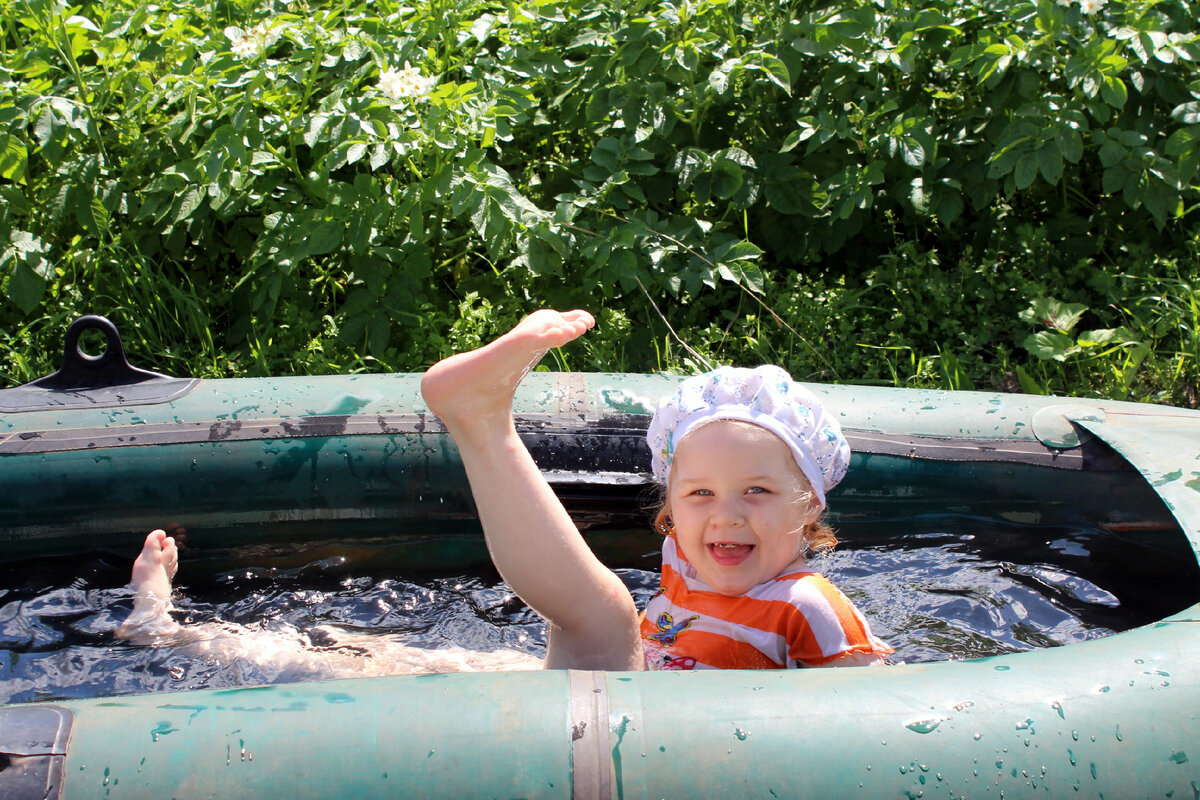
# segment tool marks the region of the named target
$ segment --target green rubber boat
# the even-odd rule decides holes
[[[0,798],[473,798],[1200,797],[1200,603],[1144,627],[1083,643],[975,660],[843,670],[620,673],[559,671],[402,676],[0,706]],[[132,554],[151,527],[184,526],[193,547],[219,547],[252,535],[267,543],[387,534],[423,564],[453,568],[487,558],[454,444],[420,398],[418,374],[210,381],[170,378],[129,367],[114,328],[102,318],[83,318],[70,329],[62,371],[0,394],[0,560],[103,549]],[[855,453],[848,477],[829,499],[837,515],[887,519],[942,509],[1002,508],[1025,521],[1099,526],[1134,551],[1192,563],[1200,553],[1200,412],[1159,406],[1050,397],[811,385],[840,420]],[[644,526],[650,460],[643,438],[653,407],[678,381],[666,376],[534,372],[519,389],[514,408],[520,434],[596,550],[612,561],[647,542],[626,533]],[[79,336],[91,327],[107,336],[106,352],[92,357],[79,349]]]

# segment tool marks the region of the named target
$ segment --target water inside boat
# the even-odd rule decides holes
[[[1100,528],[1019,524],[997,517],[944,514],[891,519],[835,520],[843,544],[814,564],[861,607],[877,633],[896,649],[893,661],[918,662],[974,658],[1076,643],[1150,623],[1200,600],[1200,571],[1189,554],[1141,547]],[[485,651],[508,649],[541,656],[546,636],[541,620],[511,593],[490,567],[478,536],[455,539],[465,557],[459,570],[414,568],[439,559],[422,557],[423,549],[446,546],[445,537],[360,535],[335,538],[308,537],[302,544],[268,543],[278,539],[247,536],[254,544],[205,548],[195,532],[185,546],[176,586],[175,619],[189,626],[220,620],[244,636],[292,634],[316,650],[322,646],[318,625],[391,638],[422,649],[454,646]],[[132,594],[124,586],[136,548],[126,554],[109,550],[0,563],[0,703],[266,684],[329,677],[303,669],[272,670],[243,657],[229,661],[190,654],[180,648],[135,646],[117,640],[113,633],[132,607]],[[607,556],[642,606],[657,586],[657,541],[646,530],[591,533],[597,552],[622,554],[619,561]]]

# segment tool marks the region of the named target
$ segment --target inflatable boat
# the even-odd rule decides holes
[[[1084,643],[974,660],[840,670],[621,673],[558,671],[402,676],[0,706],[0,798],[469,798],[1200,797],[1200,604],[1143,627]],[[263,541],[299,541],[400,530],[399,546],[433,567],[486,559],[455,445],[419,397],[419,375],[210,380],[171,378],[130,367],[115,329],[104,318],[83,318],[69,330],[63,368],[53,376],[0,392],[0,559],[97,548],[134,553],[146,530],[170,525],[188,528],[190,545],[215,547],[251,532]],[[839,515],[889,518],[939,509],[1003,505],[1006,514],[1051,525],[1083,520],[1108,531],[1132,553],[1154,551],[1169,561],[1194,562],[1200,552],[1200,412],[1159,406],[1049,397],[812,385],[841,421],[855,454],[848,476],[829,501]],[[657,399],[678,381],[666,376],[534,372],[521,385],[514,407],[520,433],[545,474],[599,552],[619,559],[628,530],[644,525],[649,469],[643,434]],[[89,356],[78,343],[90,328],[107,337],[103,353]]]

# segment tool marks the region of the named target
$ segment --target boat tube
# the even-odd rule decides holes
[[[350,798],[386,796],[478,798],[847,797],[1200,797],[1200,604],[1146,626],[1078,644],[981,659],[858,669],[639,673],[559,671],[403,676],[0,706],[0,798]],[[115,329],[104,318],[83,318],[69,330],[63,368],[53,376],[0,393],[0,559],[104,549],[133,553],[151,527],[186,527],[191,548],[219,548],[252,536],[263,542],[316,541],[387,533],[423,565],[458,568],[487,558],[454,442],[419,397],[419,375],[203,380],[172,378],[128,367]],[[855,453],[848,477],[830,497],[831,510],[842,517],[889,518],[1000,503],[1013,519],[1050,524],[1084,522],[1107,529],[1125,546],[1194,562],[1200,552],[1200,412],[1150,405],[1050,397],[809,385],[838,417]],[[679,381],[668,376],[534,372],[520,386],[513,408],[521,437],[595,548],[610,559],[630,550],[628,530],[644,527],[651,490],[644,433],[656,401]],[[108,348],[99,357],[84,354],[78,339],[90,327],[105,333]]]

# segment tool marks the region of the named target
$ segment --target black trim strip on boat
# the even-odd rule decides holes
[[[72,711],[54,706],[31,705],[0,708],[0,796],[8,800],[55,800],[61,796],[64,764],[74,718]]]
[[[38,454],[122,447],[367,435],[414,435],[446,432],[437,417],[423,412],[373,415],[317,415],[287,418],[235,419],[170,423],[127,424],[96,428],[58,429],[8,434],[0,438],[0,455]],[[845,434],[854,452],[920,459],[960,462],[974,461],[1013,462],[1083,470],[1085,462],[1104,461],[1105,447],[1088,442],[1070,449],[1054,449],[1035,441],[975,438],[953,439],[915,434],[888,434],[846,429]],[[531,450],[551,446],[565,437],[592,440],[589,445],[614,451],[611,465],[589,465],[596,469],[627,473],[649,472],[649,459],[643,445],[648,416],[631,414],[598,415],[569,412],[516,415],[517,430]]]

